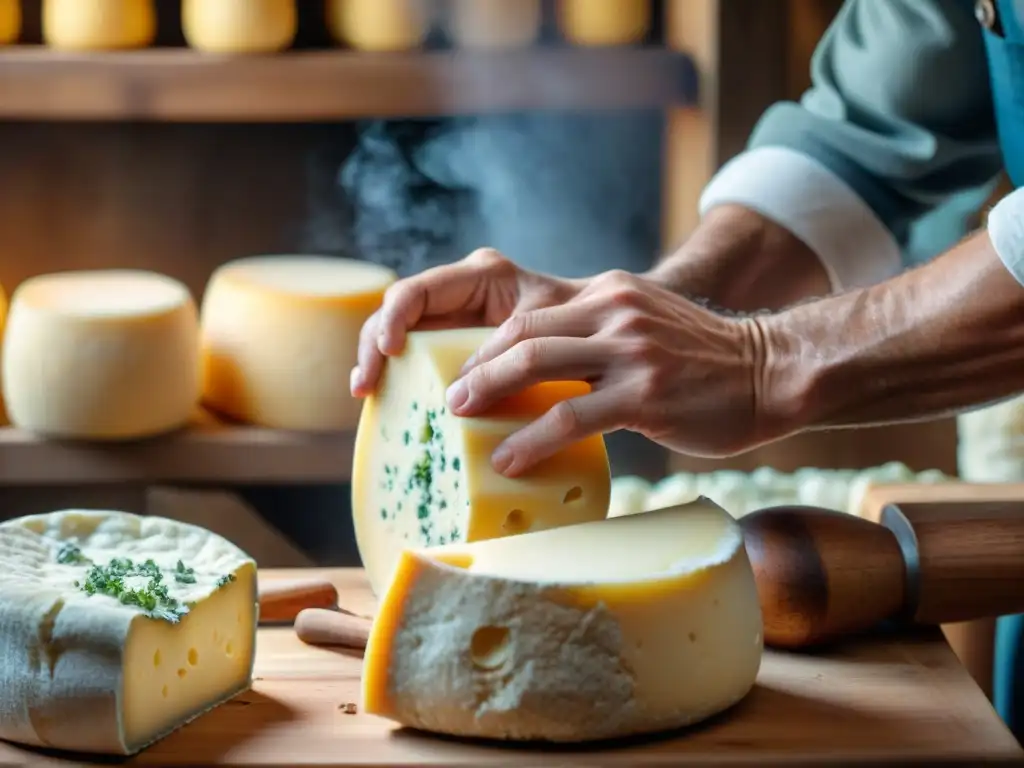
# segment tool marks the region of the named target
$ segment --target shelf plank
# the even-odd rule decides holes
[[[127,483],[268,484],[341,483],[350,479],[354,438],[351,433],[299,433],[207,422],[196,424],[183,431],[159,438],[125,443],[89,443],[48,440],[12,427],[0,428],[0,486],[51,485],[87,485],[111,483]]]
[[[183,47],[122,52],[64,53],[37,46],[0,47],[0,118],[26,120],[129,120],[175,122],[306,122],[371,118],[423,117],[535,110],[597,110],[659,108],[696,103],[697,75],[688,56],[658,47],[610,49],[541,48],[504,52],[444,51],[376,54],[345,51],[322,51],[234,57],[203,54]]]

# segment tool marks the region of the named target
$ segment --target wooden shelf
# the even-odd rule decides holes
[[[374,54],[345,51],[295,52],[268,56],[234,57],[207,55],[183,48],[103,53],[62,53],[39,46],[17,46],[0,50],[0,119],[199,122],[306,122],[365,118],[416,117],[536,110],[596,110],[658,108],[696,103],[697,77],[693,62],[685,55],[659,47],[611,49],[539,48],[510,52],[477,52],[455,51]]]
[[[0,428],[0,486],[79,485],[118,483],[275,484],[335,483],[348,481],[351,473],[354,436],[349,433],[317,434],[280,431],[207,422],[168,436],[130,443],[81,443],[47,440],[14,428]]]

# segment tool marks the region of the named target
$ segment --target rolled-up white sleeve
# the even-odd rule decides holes
[[[1024,285],[1024,188],[1013,191],[1002,198],[989,213],[987,223],[989,237],[997,254],[1007,269],[1020,284]]]
[[[900,246],[893,234],[849,185],[823,165],[807,155],[787,147],[765,146],[746,151],[728,162],[714,177],[705,189],[700,200],[701,216],[718,205],[729,204],[741,205],[757,212],[791,232],[817,254],[829,276],[834,290],[844,290],[874,284],[898,273],[902,267]],[[1024,271],[1024,250],[1020,267]]]

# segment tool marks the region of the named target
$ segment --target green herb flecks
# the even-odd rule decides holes
[[[236,581],[236,577],[233,573],[229,573],[222,576],[217,579],[216,586],[220,588],[232,582]]]
[[[176,582],[183,584],[192,584],[196,583],[196,579],[194,569],[184,565],[183,561],[178,560],[175,567],[174,576]]]
[[[91,561],[84,555],[79,547],[71,543],[65,543],[58,552],[57,557],[57,562],[61,564],[89,564]]]

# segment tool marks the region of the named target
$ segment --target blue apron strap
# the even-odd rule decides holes
[[[1019,741],[1024,742],[1024,614],[1000,617],[997,622],[994,656],[993,703],[997,712]]]

